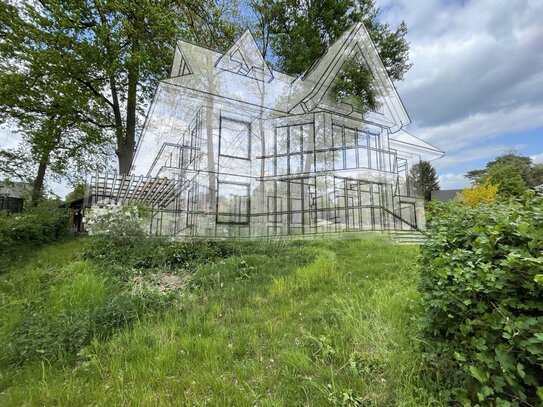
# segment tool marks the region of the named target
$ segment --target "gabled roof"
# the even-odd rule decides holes
[[[358,23],[344,33],[304,75],[297,77],[281,73],[270,69],[262,56],[253,36],[248,30],[224,54],[182,41],[178,42],[170,79],[165,82],[193,90],[212,94],[246,103],[259,103],[261,107],[287,113],[303,113],[319,110],[327,110],[347,116],[362,118],[362,114],[354,110],[352,106],[344,103],[340,105],[330,97],[329,92],[334,80],[346,62],[354,57],[366,64],[373,74],[380,97],[381,110],[368,113],[363,119],[388,127],[393,133],[411,122],[363,23]],[[266,82],[264,87],[257,82]]]
[[[421,139],[414,136],[402,129],[390,135],[390,142],[392,147],[399,147],[403,150],[412,152],[420,156],[421,160],[429,161],[440,158],[445,155],[443,151],[428,143]]]
[[[263,57],[258,47],[254,38],[248,29],[244,34],[233,44],[231,48],[220,57],[215,65],[217,68],[232,72],[259,80],[272,81],[274,76],[272,71],[268,66]]]
[[[367,116],[370,121],[377,120],[383,122],[390,123],[390,129],[393,133],[411,122],[396,90],[363,23],[357,23],[340,37],[327,51],[313,67],[296,81],[292,86],[307,89],[306,93],[302,91],[298,103],[304,111],[308,112],[320,107],[325,107],[330,110],[349,115],[353,113],[353,107],[344,105],[338,106],[330,97],[330,90],[335,79],[343,67],[351,58],[355,58],[367,65],[374,78],[374,83],[380,95],[379,100],[381,107],[380,112],[370,112]]]
[[[444,152],[417,138],[401,131],[410,121],[400,98],[363,23],[357,23],[345,32],[305,74],[297,77],[273,70],[266,63],[251,33],[247,31],[238,38],[228,51],[223,53],[183,41],[177,42],[170,78],[162,81],[153,100],[144,129],[144,135],[149,131],[160,135],[165,141],[174,126],[184,128],[203,104],[212,100],[231,106],[243,106],[247,112],[267,111],[270,117],[286,117],[297,114],[326,111],[334,113],[339,121],[340,116],[362,122],[367,126],[374,125],[388,129],[391,139],[400,149],[412,145],[420,155],[433,159],[441,157]],[[334,80],[344,65],[353,57],[367,65],[374,77],[381,106],[380,111],[363,114],[346,103],[339,103],[332,98],[330,90]],[[169,106],[163,109],[156,109],[157,106]],[[139,141],[137,155],[142,148]]]

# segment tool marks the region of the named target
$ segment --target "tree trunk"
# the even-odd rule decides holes
[[[131,169],[134,153],[134,143],[130,144],[126,143],[127,140],[121,140],[122,145],[117,149],[117,153],[119,165],[119,174],[124,175],[129,174]]]
[[[119,173],[122,175],[129,174],[132,166],[135,150],[135,140],[137,117],[137,87],[139,79],[139,68],[137,62],[132,61],[128,66],[128,85],[127,94],[126,117],[126,127],[124,133],[122,130],[122,118],[121,121],[121,129],[117,124],[117,149],[116,153],[118,157],[119,165]],[[137,54],[140,50],[140,44],[136,35],[131,40],[131,50],[132,54]],[[114,98],[114,105],[119,106],[117,94]],[[118,114],[120,120],[120,110],[116,114],[116,123]],[[112,86],[116,94],[116,86]]]
[[[119,156],[119,168],[120,174],[128,174],[131,168],[134,156],[135,144],[136,122],[137,85],[139,78],[137,67],[132,67],[128,73],[127,111],[126,133],[125,134],[121,151],[123,152]],[[138,45],[133,46],[138,48]],[[137,39],[135,42],[137,44]]]
[[[44,152],[41,157],[38,169],[38,172],[33,184],[31,199],[31,205],[36,206],[42,197],[43,188],[45,175],[48,164],[50,152]]]

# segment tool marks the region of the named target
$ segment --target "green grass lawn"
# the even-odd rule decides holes
[[[418,299],[416,270],[413,266],[418,247],[393,245],[377,239],[357,239],[308,242],[240,244],[236,254],[210,262],[190,265],[189,269],[175,271],[174,289],[162,287],[160,295],[131,313],[131,323],[119,324],[115,312],[143,284],[148,291],[162,286],[145,282],[158,280],[174,271],[164,270],[151,274],[134,270],[134,276],[120,275],[97,263],[81,259],[81,248],[86,242],[78,240],[47,246],[24,262],[10,266],[10,271],[0,275],[0,406],[42,405],[151,406],[185,405],[190,406],[416,406],[439,405],[421,371],[421,358],[417,336]],[[108,331],[101,324],[117,321]]]

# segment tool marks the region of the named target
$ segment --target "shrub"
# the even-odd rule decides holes
[[[521,196],[526,192],[527,188],[521,172],[518,166],[513,164],[499,164],[497,163],[490,166],[487,171],[486,181],[498,186],[498,192],[501,197],[517,197]]]
[[[480,204],[488,204],[492,203],[495,199],[496,195],[498,191],[498,187],[489,183],[484,184],[486,185],[477,186],[473,188],[465,188],[460,196],[460,200],[465,204],[472,206],[476,206]]]
[[[445,379],[447,386],[445,393],[450,399],[465,404],[509,406],[541,405],[543,398],[543,287],[540,282],[543,265],[543,197],[532,197],[523,202],[502,202],[469,207],[456,203],[449,203],[434,213],[429,229],[431,236],[421,251],[421,288],[425,313],[422,330],[425,337],[427,360]]]
[[[30,244],[42,244],[58,240],[68,235],[68,211],[58,208],[56,203],[49,203],[47,202],[39,206],[28,210],[22,213],[10,214],[0,210],[0,254],[4,253],[14,246]]]
[[[152,237],[147,234],[148,220],[148,210],[140,206],[130,205],[109,205],[103,208],[92,209],[86,217],[85,223],[91,237],[85,249],[84,257],[111,267],[120,273],[125,273],[131,269],[146,270],[169,268],[168,269],[190,268],[192,264],[205,262],[217,258],[222,258],[231,255],[236,245],[226,242],[195,241],[182,243],[169,241],[164,238]]]
[[[85,217],[85,227],[90,235],[101,236],[105,238],[114,239],[123,238],[127,236],[145,236],[147,230],[149,218],[149,209],[142,205],[133,205],[109,204],[103,207],[96,207],[89,210]]]
[[[119,273],[129,275],[131,269],[150,272],[154,269],[189,269],[197,264],[209,262],[219,258],[225,258],[233,254],[237,249],[237,244],[233,242],[217,242],[205,241],[173,242],[161,237],[129,236],[122,239],[111,239],[100,236],[92,236],[87,243],[84,250],[84,258],[100,263],[111,271],[115,270]]]

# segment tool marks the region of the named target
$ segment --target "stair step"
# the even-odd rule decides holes
[[[427,237],[423,234],[414,230],[389,230],[388,234],[392,240],[398,244],[403,244],[407,245],[409,244],[414,245],[418,245],[426,243]]]

